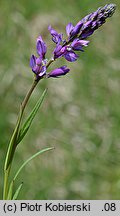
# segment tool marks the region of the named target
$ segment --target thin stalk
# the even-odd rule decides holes
[[[26,95],[21,105],[21,110],[23,115],[23,113],[25,108],[30,97],[32,93],[39,81],[40,80],[36,80],[36,78],[33,82],[33,83],[30,89]]]
[[[48,61],[48,62],[46,66],[47,69],[50,65],[52,63],[56,60],[52,58]]]
[[[17,138],[20,125],[24,111],[28,101],[32,93],[38,82],[39,81],[35,80],[34,81],[30,89],[26,95],[21,105],[20,109],[20,113],[17,121],[16,126],[13,133],[13,136],[12,136],[10,144],[9,144],[6,156],[4,167],[4,182],[3,195],[3,199],[7,199],[8,189],[8,183],[11,167],[15,151],[17,144],[16,146],[16,142]]]
[[[8,170],[4,170],[4,182],[3,195],[3,200],[6,200],[7,199],[8,189],[8,182],[10,170],[10,168],[6,169]]]
[[[16,151],[17,141],[16,143],[17,139],[19,130],[23,114],[27,104],[31,95],[38,83],[41,79],[34,79],[33,83],[31,87],[27,93],[20,107],[19,115],[18,118],[13,134],[9,145],[8,148],[5,161],[4,166],[4,178],[3,195],[3,199],[6,200],[8,196],[9,183],[9,179],[12,163],[14,157],[15,149]],[[47,64],[46,67],[47,68],[49,67],[52,62],[54,62],[54,59],[50,59]]]

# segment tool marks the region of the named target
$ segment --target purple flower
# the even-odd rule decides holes
[[[64,75],[68,73],[70,70],[70,69],[66,67],[68,66],[62,66],[62,67],[54,69],[54,70],[50,72],[47,76],[49,79],[49,77],[53,77],[56,78]]]
[[[71,37],[73,37],[77,35],[80,31],[82,26],[83,26],[83,22],[81,21],[80,20],[72,30],[70,36]]]
[[[65,59],[68,61],[72,62],[76,61],[79,56],[73,51],[72,52],[71,47],[69,51],[69,47],[68,49],[64,55]]]
[[[37,52],[41,59],[44,59],[45,57],[45,55],[47,51],[47,47],[44,41],[43,41],[41,36],[40,35],[37,39],[37,43],[36,46]]]
[[[98,8],[95,12],[91,13],[86,16],[75,25],[75,28],[70,22],[66,27],[66,32],[68,36],[68,43],[70,40],[70,42],[76,38],[79,38],[84,39],[93,34],[94,31],[102,25],[103,25],[108,17],[112,16],[115,11],[116,7],[116,5],[114,4],[108,4],[103,7]]]
[[[83,51],[83,46],[87,47],[85,46],[88,46],[89,42],[90,41],[84,40],[80,40],[77,38],[72,42],[71,46],[73,50],[78,51]]]
[[[60,45],[59,45],[55,48],[54,53],[54,59],[55,59],[59,58],[63,56],[67,61],[73,62],[77,60],[78,56],[72,49],[69,45],[64,47],[63,47]]]
[[[46,61],[44,60],[40,60],[42,59],[35,57],[37,56],[32,55],[30,59],[30,67],[31,67],[33,72],[36,74],[36,78],[39,79],[43,77],[46,73]]]
[[[67,61],[73,62],[77,60],[78,56],[74,51],[83,51],[83,46],[88,46],[89,41],[84,40],[80,40],[77,38],[70,44],[72,45],[60,46],[62,45],[57,45],[54,51],[54,59],[55,59],[59,58],[63,56]]]
[[[48,29],[51,35],[52,35],[52,39],[54,43],[59,44],[60,44],[61,41],[62,43],[62,34],[58,34],[57,31],[56,31],[50,26],[49,25]]]
[[[81,29],[80,30],[79,34],[79,38],[84,39],[93,34],[95,30],[99,28],[99,27],[105,23],[107,18],[113,15],[114,11],[115,13],[116,5],[114,4],[109,4],[105,5],[102,9],[102,7],[98,8],[98,10],[88,15],[81,20],[83,23],[83,25]]]
[[[74,27],[72,23],[69,23],[66,27],[66,33],[68,36],[68,38],[71,34],[71,30],[72,31]]]
[[[41,36],[38,37],[36,47],[39,58],[34,55],[31,56],[30,61],[30,66],[35,74],[38,80],[42,78],[45,76],[49,78],[50,77],[58,77],[67,74],[70,70],[67,66],[63,66],[55,69],[46,75],[46,71],[46,67],[47,69],[51,63],[58,58],[63,57],[69,62],[73,62],[77,60],[78,56],[76,52],[80,51],[84,51],[83,48],[89,45],[89,41],[86,40],[86,38],[93,34],[95,30],[105,23],[107,18],[113,15],[114,11],[115,13],[116,5],[114,4],[108,4],[103,7],[98,8],[95,12],[91,13],[86,16],[81,20],[80,20],[74,27],[72,23],[68,23],[66,27],[66,33],[68,37],[66,40],[63,40],[63,35],[54,30],[50,25],[48,29],[51,35],[52,35],[52,39],[56,46],[53,52],[54,56],[47,64],[47,60],[45,59],[45,55],[47,51],[47,47]]]
[[[31,67],[33,72],[34,72],[36,76],[36,80],[37,78],[38,80],[43,77],[46,73],[46,62],[45,55],[47,51],[47,47],[44,41],[43,41],[41,36],[40,35],[37,39],[36,48],[37,52],[39,56],[40,57],[37,57],[34,55],[31,56],[30,61],[30,67]]]
[[[54,50],[53,54],[54,52],[54,59],[55,59],[59,58],[63,56],[66,50],[66,47],[61,47],[63,46],[58,44]]]

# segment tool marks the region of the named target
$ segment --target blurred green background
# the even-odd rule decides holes
[[[43,80],[36,89],[29,103],[26,113],[30,112],[32,108],[44,89],[48,86],[48,94],[27,135],[17,150],[14,161],[12,175],[24,161],[35,152],[42,148],[54,146],[55,150],[44,154],[32,161],[23,171],[20,175],[18,180],[16,186],[23,181],[24,183],[23,189],[20,194],[19,199],[120,199],[120,47],[119,43],[120,37],[120,15],[119,0],[111,2],[117,4],[117,10],[113,17],[107,20],[106,24],[94,33],[90,40],[90,44],[80,56],[79,60],[74,63],[68,63],[63,59],[56,62],[50,69],[66,64],[71,68],[71,73],[60,79],[55,79]],[[47,29],[49,24],[60,32],[65,32],[65,27],[69,21],[75,24],[84,16],[111,1],[85,0],[63,0],[59,1],[51,0],[44,1],[36,0],[0,0],[0,103],[0,194],[2,199],[3,165],[8,142],[10,139],[17,117],[19,106],[32,82],[33,75],[29,66],[29,58],[32,53],[36,54],[35,46],[37,37],[41,34],[49,47],[47,58],[50,57],[54,46],[51,40],[51,37]]]

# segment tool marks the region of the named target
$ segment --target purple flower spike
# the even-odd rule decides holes
[[[52,35],[52,39],[54,43],[59,44],[60,44],[61,41],[62,43],[62,34],[58,34],[57,31],[56,31],[50,26],[49,25],[48,29],[51,35]]]
[[[69,23],[66,27],[66,33],[68,36],[69,37],[71,33],[71,31],[72,31],[74,27],[72,23]]]
[[[107,18],[112,16],[115,11],[116,7],[116,5],[114,4],[108,4],[103,7],[98,8],[98,10],[88,15],[81,20],[83,23],[83,25],[80,31],[80,33],[79,38],[84,39],[93,34],[95,30],[99,28],[99,27],[105,23]]]
[[[83,48],[88,46],[89,42],[85,39],[87,38],[94,33],[95,30],[105,23],[107,18],[111,17],[115,11],[117,5],[113,4],[108,4],[103,7],[98,8],[96,11],[91,13],[86,16],[81,20],[80,20],[74,27],[72,23],[68,23],[66,27],[66,33],[68,37],[64,40],[63,39],[63,35],[59,33],[50,26],[48,28],[49,31],[52,36],[52,39],[56,46],[53,52],[53,56],[49,61],[45,59],[45,55],[47,51],[47,47],[41,36],[38,37],[36,46],[39,57],[37,58],[36,56],[32,55],[30,59],[30,66],[35,74],[38,81],[44,77],[44,76],[48,78],[51,77],[58,77],[62,76],[66,74],[71,70],[65,66],[60,67],[55,69],[49,73],[46,74],[46,70],[54,60],[58,59],[56,58],[64,57],[67,61],[72,62],[76,61],[79,56],[77,55],[77,51],[84,51]]]
[[[68,73],[70,70],[71,69],[67,68],[67,66],[62,66],[62,67],[54,69],[54,70],[49,73],[47,77],[49,78],[50,77],[56,78],[64,75]]]
[[[37,44],[36,47],[38,55],[42,58],[40,59],[44,59],[45,57],[45,55],[47,51],[47,47],[44,41],[43,41],[41,36],[39,36],[37,40]]]

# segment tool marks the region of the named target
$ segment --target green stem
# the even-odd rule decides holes
[[[41,79],[37,80],[38,79],[34,79],[33,83],[31,87],[25,97],[20,107],[20,110],[18,118],[13,134],[9,145],[8,148],[5,161],[4,168],[4,178],[3,195],[3,199],[6,200],[8,196],[9,183],[9,179],[12,163],[14,157],[15,149],[16,151],[17,141],[16,143],[17,139],[19,130],[23,114],[27,104],[31,95],[38,83]],[[50,59],[47,64],[46,67],[47,69],[50,65],[54,60],[55,59]]]
[[[16,143],[17,138],[20,125],[23,114],[28,101],[32,93],[38,82],[39,81],[35,80],[34,81],[30,89],[26,95],[21,105],[19,115],[12,137],[9,145],[8,148],[5,161],[4,168],[4,182],[3,195],[3,199],[7,199],[8,189],[8,183],[9,185],[8,181],[10,173],[12,163],[16,147],[17,146]]]
[[[8,189],[8,181],[10,169],[9,167],[7,170],[4,170],[4,182],[3,195],[3,200],[6,200],[7,199]]]
[[[23,113],[25,108],[30,97],[32,93],[39,81],[40,80],[36,80],[36,78],[33,82],[33,83],[30,89],[26,95],[21,105],[21,110],[23,115]]]
[[[49,67],[51,63],[55,61],[52,57],[48,62],[46,66],[47,69]]]

